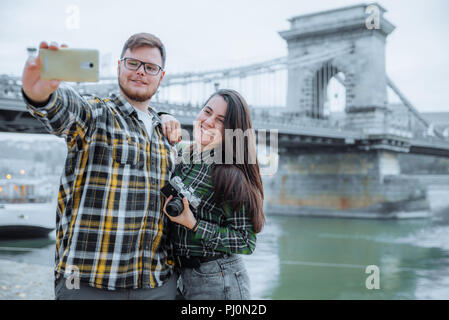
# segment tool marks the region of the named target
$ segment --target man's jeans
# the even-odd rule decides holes
[[[200,267],[196,268],[182,268],[181,272],[180,289],[183,296],[186,300],[206,300],[210,299],[215,300],[246,300],[250,299],[250,287],[249,278],[242,258],[238,255],[228,255],[213,261],[201,263]]]
[[[59,278],[55,287],[55,300],[174,300],[176,296],[177,284],[177,277],[174,273],[165,284],[159,287],[144,289],[124,289],[110,290],[94,288],[86,284],[80,283],[80,289],[68,289],[66,285],[66,278]]]

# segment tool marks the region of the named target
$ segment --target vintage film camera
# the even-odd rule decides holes
[[[166,207],[166,211],[170,216],[174,217],[179,215],[184,210],[183,201],[182,203],[183,196],[187,198],[192,211],[197,209],[201,201],[199,198],[194,195],[194,190],[190,187],[186,188],[180,177],[175,176],[160,190],[167,199],[171,194],[173,197]]]

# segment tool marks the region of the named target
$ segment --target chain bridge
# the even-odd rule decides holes
[[[387,74],[385,64],[385,49],[387,37],[396,27],[384,17],[385,8],[375,4],[379,10],[379,28],[371,29],[366,27],[367,5],[363,4],[289,18],[290,29],[278,33],[287,42],[288,56],[251,64],[220,69],[172,74],[167,73],[151,104],[156,109],[170,112],[179,119],[184,127],[190,128],[207,97],[219,88],[232,88],[240,92],[248,101],[254,126],[259,135],[269,134],[269,148],[261,162],[264,172],[265,206],[267,213],[299,215],[381,218],[426,217],[430,212],[425,186],[415,179],[402,174],[401,169],[405,162],[426,160],[430,163],[443,163],[449,169],[449,126],[432,123],[421,114]],[[28,114],[21,96],[21,80],[17,77],[0,76],[0,130],[6,132],[45,132],[44,128]],[[117,78],[103,78],[98,84],[72,83],[79,93],[93,93],[102,98],[117,89]],[[390,101],[393,95],[400,104]]]

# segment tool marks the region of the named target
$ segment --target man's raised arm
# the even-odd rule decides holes
[[[93,118],[93,111],[89,103],[71,88],[68,87],[60,88],[60,80],[47,80],[41,79],[41,75],[40,56],[36,57],[30,57],[26,63],[22,78],[22,93],[28,109],[33,116],[43,123],[49,132],[56,135],[64,138],[68,141],[73,141],[73,137],[86,139],[87,133],[92,126]],[[45,42],[41,42],[40,49],[59,50],[58,44],[53,42],[49,45]],[[63,45],[60,47],[67,47],[67,45]]]

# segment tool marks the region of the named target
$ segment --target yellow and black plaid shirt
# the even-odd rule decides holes
[[[169,253],[167,239],[167,218],[161,210],[162,200],[160,190],[164,185],[174,167],[173,159],[170,155],[170,145],[162,134],[160,118],[154,109],[148,108],[153,117],[153,135],[149,137],[133,106],[115,93],[107,99],[82,97],[68,86],[61,86],[52,95],[48,104],[42,107],[34,107],[24,95],[24,99],[31,114],[42,122],[49,132],[65,139],[67,143],[68,153],[59,191],[56,224],[56,278],[62,275],[69,276],[73,270],[79,272],[80,280],[94,287],[113,290],[120,288],[152,288],[160,286],[172,275],[173,260]]]

